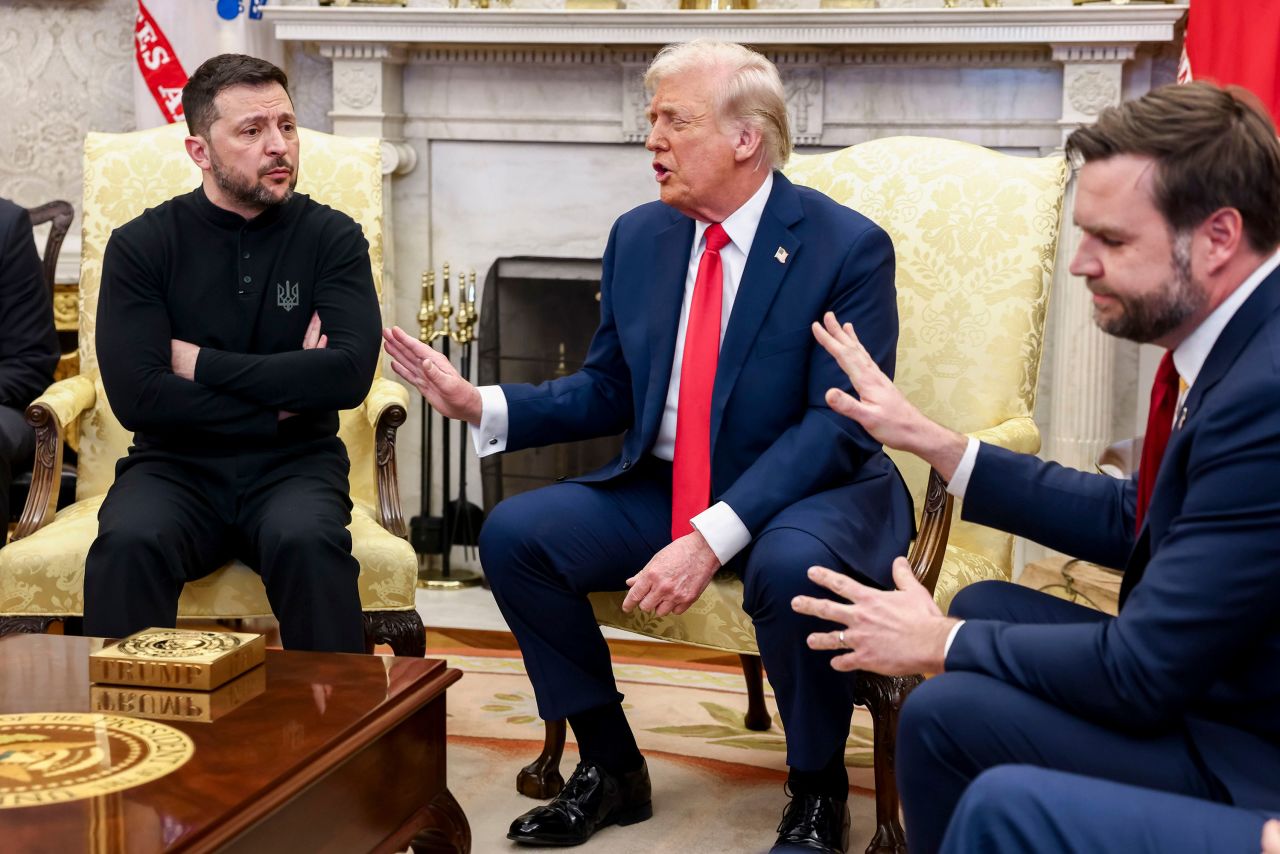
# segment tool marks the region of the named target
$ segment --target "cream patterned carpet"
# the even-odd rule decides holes
[[[654,661],[615,656],[615,673],[630,721],[649,764],[654,786],[654,818],[642,824],[604,830],[579,850],[585,852],[701,852],[765,852],[772,843],[785,799],[781,788],[786,775],[784,738],[774,713],[774,728],[766,732],[747,731],[741,723],[746,700],[741,674],[730,667],[687,662]],[[428,654],[464,671],[465,677],[448,691],[449,782],[470,820],[475,852],[525,850],[504,839],[510,820],[538,803],[515,793],[515,776],[542,748],[543,728],[517,651],[433,647]],[[852,822],[850,851],[862,852],[872,835],[874,818],[869,715],[860,707],[855,713],[846,759],[850,773]],[[560,769],[567,778],[578,758],[570,742]],[[767,702],[773,712],[772,694],[766,685]]]

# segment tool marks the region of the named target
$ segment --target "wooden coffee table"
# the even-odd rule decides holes
[[[63,803],[0,809],[0,849],[17,852],[342,852],[436,851],[470,851],[470,829],[461,809],[446,787],[445,691],[461,674],[437,660],[268,650],[262,691],[212,722],[161,721],[189,736],[195,748],[191,759],[162,778],[117,792]],[[47,635],[16,635],[0,638],[0,715],[92,712],[87,655],[102,644],[101,640]],[[22,746],[12,734],[0,752]],[[8,777],[27,773],[9,765]]]

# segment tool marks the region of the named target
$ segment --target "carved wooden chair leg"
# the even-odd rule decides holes
[[[898,720],[903,701],[911,690],[923,681],[921,676],[892,677],[860,672],[857,677],[856,697],[858,702],[867,706],[873,718],[873,750],[877,829],[866,850],[866,854],[906,854],[907,848],[904,834],[899,818],[899,795],[896,784],[895,755]]]
[[[761,659],[758,655],[739,654],[747,690],[748,708],[744,718],[744,724],[747,729],[755,731],[768,731],[771,727],[772,721],[765,705],[763,686],[763,671]]]
[[[367,611],[363,613],[366,644],[366,651],[372,654],[375,644],[385,643],[390,646],[396,656],[415,657],[419,658],[424,657],[426,648],[425,629],[420,616],[415,609],[411,611]]]
[[[11,634],[36,634],[45,633],[51,624],[60,619],[53,616],[0,616],[0,637]]]
[[[556,796],[562,789],[564,781],[559,769],[566,738],[566,720],[545,721],[545,739],[543,751],[532,763],[522,769],[517,776],[517,789],[520,794],[536,799],[548,799]]]

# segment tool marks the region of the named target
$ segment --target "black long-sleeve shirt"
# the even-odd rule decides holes
[[[145,212],[113,233],[105,253],[97,319],[97,358],[112,409],[140,446],[206,453],[273,448],[337,433],[338,410],[358,406],[369,390],[380,353],[380,315],[365,238],[352,218],[300,194],[250,220],[213,205],[199,188]],[[171,369],[171,338],[200,345],[194,382],[178,377]],[[313,312],[318,312],[328,347],[303,351],[302,340]],[[299,413],[280,422],[281,410]]]
[[[25,209],[5,199],[0,199],[0,405],[22,410],[52,382],[60,351],[52,310],[51,299],[33,237],[31,220]]]

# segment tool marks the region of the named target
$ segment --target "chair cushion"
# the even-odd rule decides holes
[[[601,624],[658,638],[734,653],[758,653],[753,623],[743,609],[743,584],[735,574],[722,572],[718,574],[700,598],[681,616],[657,617],[637,609],[626,615],[620,608],[626,592],[593,593],[589,596],[597,621]]]
[[[0,549],[0,616],[39,615],[63,617],[83,614],[83,577],[86,554],[98,530],[97,515],[103,496],[77,502],[58,513],[54,521],[36,533]],[[367,506],[356,504],[349,527],[353,541],[353,554],[362,566],[359,584],[363,610],[413,610],[417,563],[411,545],[380,527]],[[240,561],[233,561],[205,578],[186,585],[179,601],[179,615],[184,617],[235,618],[271,615],[261,578]]]

